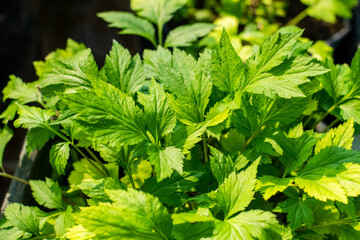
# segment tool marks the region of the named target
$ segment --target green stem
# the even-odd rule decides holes
[[[338,119],[336,119],[326,127],[323,131],[324,132],[326,132],[331,128],[337,123],[341,120]]]
[[[94,160],[89,159],[84,152],[71,141],[64,135],[61,133],[57,131],[50,126],[49,125],[45,125],[47,128],[48,129],[54,133],[59,137],[64,140],[64,141],[69,143],[80,155],[85,159],[104,177],[108,177],[108,175],[101,170],[93,161]]]
[[[315,122],[312,127],[313,131],[315,129],[317,125],[327,117],[331,112],[337,108],[338,104],[334,104],[331,108],[329,108],[327,112],[316,121]]]
[[[311,113],[308,118],[304,123],[303,125],[304,129],[309,123],[313,117],[314,115],[314,113]]]
[[[160,24],[158,24],[158,41],[160,46],[163,46],[163,26],[160,26]]]
[[[25,180],[12,175],[8,174],[4,172],[0,172],[0,177],[3,177],[15,180],[23,183],[29,186],[30,186],[30,183],[29,182]]]
[[[208,154],[206,139],[206,133],[204,133],[203,136],[203,145],[204,159],[204,163],[208,162],[209,161]]]
[[[286,24],[286,26],[292,25],[296,25],[301,21],[308,15],[307,10],[307,8],[301,12],[295,17]]]
[[[330,226],[336,225],[338,225],[342,224],[340,225],[354,223],[356,222],[352,219],[346,218],[348,219],[343,219],[338,221],[329,223],[316,225],[311,227],[310,229],[311,229]],[[304,227],[302,227],[295,230],[296,231],[300,231],[309,229],[310,228]],[[359,220],[359,216],[358,215],[357,220]]]
[[[242,153],[249,145],[259,133],[260,133],[264,130],[266,126],[264,125],[260,127],[252,134],[252,136],[248,139],[247,140],[241,150]]]
[[[135,185],[134,179],[133,178],[131,169],[128,167],[126,167],[126,170],[128,174],[129,178],[130,181],[133,188],[133,189],[137,189]]]
[[[110,174],[108,170],[104,165],[100,159],[94,154],[92,150],[87,147],[85,148],[86,150],[89,154],[96,162],[100,164],[101,167],[108,176],[110,175]]]
[[[38,236],[30,238],[31,239],[49,239],[47,238],[51,239],[57,236],[54,234],[50,234],[46,235]]]

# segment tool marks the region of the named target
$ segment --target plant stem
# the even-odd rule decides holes
[[[304,122],[303,126],[304,128],[308,125],[312,118],[314,114],[313,112],[312,115],[311,113],[305,122]]]
[[[18,181],[23,183],[29,186],[30,186],[30,183],[29,182],[25,180],[12,175],[8,174],[4,172],[0,172],[0,177],[4,177]]]
[[[158,26],[158,42],[160,46],[163,46],[163,25],[162,27],[159,23],[157,26]]]
[[[335,104],[330,108],[329,108],[327,112],[316,121],[315,122],[312,127],[313,131],[319,123],[324,120],[326,116],[327,116],[334,110],[335,110],[338,105],[339,104]]]
[[[338,119],[336,119],[326,127],[323,131],[324,132],[326,132],[331,128],[337,123],[341,120]]]
[[[126,167],[126,170],[128,174],[129,178],[130,181],[133,188],[133,189],[137,189],[135,185],[135,184],[134,180],[132,176],[132,172],[130,168],[128,167]]]
[[[52,128],[51,126],[47,125],[46,124],[47,129],[48,129],[54,133],[59,137],[64,140],[64,141],[69,143],[80,155],[85,159],[104,177],[108,177],[108,175],[105,171],[105,173],[97,166],[95,164],[93,161],[94,160],[89,159],[84,152],[71,141],[64,135],[61,133]],[[99,164],[102,165],[102,164],[103,163]]]
[[[260,127],[252,134],[252,136],[248,139],[247,140],[241,150],[242,153],[249,145],[254,139],[258,134],[264,130],[266,126],[264,125]]]
[[[204,159],[204,163],[208,162],[209,161],[207,148],[206,137],[206,133],[204,133],[203,136],[203,145]]]
[[[86,150],[95,161],[100,164],[101,167],[105,172],[109,177],[110,174],[108,170],[101,161],[93,152],[92,150],[87,147],[85,148]]]
[[[308,15],[307,10],[307,8],[301,12],[295,17],[286,24],[286,26],[292,25],[296,25]]]

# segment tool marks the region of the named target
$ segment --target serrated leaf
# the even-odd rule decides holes
[[[186,0],[174,0],[170,1],[160,0],[131,0],[131,9],[137,13],[138,15],[147,19],[158,26],[161,30],[165,23],[169,21],[172,17],[175,12],[183,6],[186,2]]]
[[[348,201],[348,203],[346,204],[340,202],[336,202],[336,205],[339,209],[340,210],[344,212],[356,222],[357,222],[357,216],[355,203],[353,198],[349,198]]]
[[[184,47],[189,46],[198,38],[206,36],[215,26],[215,25],[207,23],[195,23],[193,24],[180,26],[172,30],[171,30],[166,39],[164,47]]]
[[[109,27],[114,27],[122,29],[118,34],[133,34],[141,36],[147,39],[155,46],[156,46],[155,34],[155,30],[152,24],[148,21],[144,19],[137,17],[133,14],[126,12],[122,12],[111,11],[107,12],[101,12],[96,15],[109,23]]]
[[[155,177],[146,180],[142,188],[143,191],[151,194],[159,199],[163,203],[167,204],[171,206],[178,206],[182,205],[181,198],[181,192],[188,191],[195,187],[196,184],[199,180],[203,173],[204,172],[194,171],[192,172],[185,172],[181,175],[177,173],[175,173],[171,176],[159,182],[156,181]]]
[[[114,40],[112,48],[110,52],[107,56],[105,60],[105,74],[109,83],[113,85],[125,93],[133,93],[137,91],[144,85],[145,81],[145,77],[143,65],[139,55],[137,55],[132,59],[130,52]]]
[[[188,126],[183,126],[175,130],[173,134],[172,135],[172,143],[173,143],[175,147],[183,149],[183,153],[186,154],[200,141],[202,140],[202,137],[205,131],[208,124],[200,123],[201,124],[196,124]]]
[[[39,226],[40,222],[35,207],[30,207],[17,203],[11,203],[5,210],[5,217],[16,227],[21,230],[32,234],[37,236],[40,235],[40,228]]]
[[[58,143],[52,146],[52,147],[49,154],[49,159],[50,163],[55,170],[56,170],[59,175],[61,175],[65,174],[65,168],[70,155],[70,150],[69,143],[67,142],[61,142],[63,143]]]
[[[126,145],[133,145],[147,139],[145,132],[145,128],[142,117],[143,114],[139,107],[135,105],[133,98],[127,95],[112,85],[100,80],[93,83],[94,88],[84,91],[64,95],[63,99],[68,105],[70,109],[78,113],[76,117],[79,125],[84,132],[91,132],[90,137],[96,142],[106,144],[111,140],[113,145],[117,144],[121,146]]]
[[[47,64],[50,66],[47,69],[43,74],[40,79],[40,86],[43,88],[53,85],[64,85],[70,88],[90,88],[92,82],[99,77],[98,68],[90,49],[86,49],[81,51],[70,57],[64,60],[50,59]],[[59,87],[56,91],[60,91]]]
[[[99,151],[99,152],[101,156],[105,161],[115,163],[125,169],[130,168],[131,170],[133,162],[143,154],[145,153],[147,148],[145,144],[146,143],[140,143],[136,145],[127,146],[127,145],[122,146],[116,145],[112,146],[111,144],[103,145],[105,144],[99,144],[95,146],[95,150]]]
[[[145,68],[147,68],[151,75],[157,77],[157,80],[163,85],[164,89],[169,91],[177,97],[172,98],[173,107],[180,121],[187,125],[203,122],[206,108],[208,104],[212,88],[212,85],[209,79],[210,63],[210,53],[207,51],[201,54],[199,59],[197,61],[190,55],[185,52],[175,48],[172,55],[169,51],[160,48],[155,52],[149,52],[144,56]]]
[[[318,63],[314,62],[312,58],[303,56],[289,57],[293,46],[302,32],[288,33],[283,33],[277,32],[265,39],[258,51],[247,60],[246,65],[245,91],[255,93],[264,94],[268,97],[273,98],[277,96],[284,98],[301,97],[305,97],[305,96],[298,86],[309,81],[309,77],[322,74],[328,71]]]
[[[341,225],[341,231],[339,235],[339,240],[356,240],[360,238],[360,231],[359,231],[349,224],[343,224],[345,225]]]
[[[81,159],[81,160],[73,163],[74,170],[69,174],[68,180],[71,190],[76,190],[78,189],[77,185],[81,183],[83,181],[87,179],[91,179],[93,180],[100,179],[104,178],[103,174],[98,170],[102,168],[101,167],[99,163],[95,162],[90,163],[89,161],[85,159]],[[108,170],[112,178],[118,178],[118,166],[114,164],[104,164],[105,166]],[[117,170],[115,171],[112,170]]]
[[[298,229],[304,222],[310,229],[314,221],[313,211],[307,203],[307,202],[302,199],[298,196],[294,196],[282,202],[278,203],[278,207],[280,208],[282,213],[287,213],[287,219],[290,225],[291,229],[296,230],[294,229]]]
[[[346,148],[346,149],[351,150],[353,141],[355,139],[353,138],[354,132],[354,122],[352,118],[351,119],[343,124],[339,125],[337,128],[333,128],[328,132],[326,134],[323,138],[316,143],[315,150],[315,154],[318,154],[321,150],[326,148],[327,147],[334,146]]]
[[[55,133],[52,132],[47,129],[39,128],[33,128],[28,131],[26,139],[26,150],[29,154],[33,151],[37,149],[42,149],[47,142],[51,139],[55,137]]]
[[[216,223],[212,238],[210,239],[219,240],[244,240],[267,239],[275,239],[273,240],[287,239],[281,237],[286,232],[284,228],[280,225],[276,219],[275,215],[271,213],[260,210],[251,210],[246,212],[243,212],[232,218],[226,221]]]
[[[75,222],[71,214],[72,212],[72,211],[71,207],[68,207],[66,211],[59,216],[55,221],[54,228],[57,238],[63,239],[67,239],[65,238],[65,234],[67,233],[67,230],[75,225]]]
[[[150,85],[149,94],[138,94],[138,100],[144,107],[144,111],[146,120],[146,125],[148,130],[155,139],[156,143],[163,137],[173,131],[176,124],[176,120],[175,113],[172,107],[170,100],[168,96],[164,91],[161,85],[152,80]]]
[[[243,84],[245,75],[245,66],[230,42],[230,40],[225,30],[224,29],[217,50],[212,53],[212,57],[211,80],[215,86],[219,88],[219,89],[228,93],[234,95],[236,90]]]
[[[62,198],[61,189],[58,183],[53,180],[47,177],[45,181],[37,180],[30,180],[30,185],[32,192],[32,194],[35,199],[39,204],[44,206],[50,209],[64,209],[62,203]]]
[[[172,214],[173,224],[190,223],[203,222],[214,221],[216,220],[211,211],[207,208],[203,208],[199,207],[198,209],[187,212],[183,212],[174,214]]]
[[[211,236],[213,231],[214,226],[214,222],[200,222],[193,224],[189,223],[185,223],[179,224],[174,225],[172,235],[178,240],[195,240],[210,239]]]
[[[43,128],[47,129],[50,122],[51,117],[56,115],[56,111],[49,109],[42,109],[38,107],[32,107],[24,105],[18,105],[19,109],[18,111],[19,115],[18,119],[14,122],[14,126],[16,127],[20,127],[21,126],[28,129],[35,128]]]
[[[356,99],[351,99],[353,100],[348,101],[345,103],[340,105],[340,113],[344,120],[348,120],[352,118],[353,118],[356,123],[360,124],[360,100]]]
[[[299,172],[294,182],[300,186],[308,195],[312,196],[321,201],[336,200],[345,204],[349,201],[347,197],[357,196],[360,192],[360,186],[358,180],[360,176],[360,168],[358,164],[360,161],[360,157],[359,153],[355,151],[345,150],[344,148],[328,147],[321,151],[310,160],[303,170]]]
[[[351,75],[351,71],[348,65],[341,65],[335,66],[332,60],[328,58],[327,58],[324,63],[324,67],[325,67],[331,70],[331,71],[316,77],[321,83],[323,87],[326,91],[335,101],[341,96],[346,95],[348,90],[346,85],[350,81]]]
[[[100,179],[84,179],[77,187],[94,202],[98,203],[99,202],[110,202],[110,199],[104,189],[113,190],[123,189],[123,187],[118,179],[112,178],[102,178]]]
[[[331,23],[335,23],[336,21],[336,16],[339,16],[343,18],[351,18],[352,14],[351,9],[356,6],[357,2],[356,0],[351,0],[344,2],[341,0],[301,0],[301,2],[309,6],[306,10],[306,11],[308,15],[317,19],[325,21]]]
[[[20,78],[13,75],[10,75],[10,79],[7,84],[7,86],[3,89],[2,94],[3,92],[3,102],[7,99],[13,99],[17,101],[21,104],[24,104],[37,101],[39,97],[38,96],[38,91],[36,87],[37,82],[27,83],[23,82]]]
[[[170,215],[165,207],[161,204],[157,198],[145,193],[131,189],[127,191],[121,190],[108,190],[109,197],[116,203],[112,204],[100,204],[99,206],[95,206],[84,208],[82,210],[78,215],[77,222],[96,235],[96,238],[113,240],[118,239],[164,239],[171,239],[172,224]]]
[[[215,148],[209,145],[211,154],[210,159],[210,164],[211,170],[213,174],[217,180],[219,184],[222,184],[227,177],[233,172],[235,171],[235,169],[234,164],[230,156],[225,156],[222,152]]]
[[[2,130],[1,129],[0,136],[0,169],[3,170],[3,156],[5,148],[7,144],[11,139],[13,136],[13,132],[6,124]]]
[[[265,176],[261,176],[256,184],[256,190],[261,192],[263,196],[264,199],[267,200],[273,196],[278,192],[283,192],[291,183],[292,179],[290,178],[280,178],[268,175],[263,175]]]
[[[239,173],[233,172],[229,175],[219,187],[216,196],[216,200],[221,207],[225,214],[225,219],[229,218],[236,213],[245,209],[250,203],[253,198],[256,180],[257,168],[260,160],[256,160],[252,165],[245,170]]]
[[[183,154],[181,149],[174,147],[167,147],[164,149],[158,149],[153,146],[148,151],[150,162],[154,165],[156,174],[157,180],[160,181],[168,177],[172,174],[174,170],[181,174],[183,168],[184,154]]]

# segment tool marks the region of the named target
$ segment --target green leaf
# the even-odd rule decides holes
[[[171,105],[170,100],[168,96],[164,91],[161,85],[152,80],[150,85],[149,94],[143,94],[139,93],[138,97],[138,101],[144,106],[144,111],[146,120],[146,124],[147,128],[150,133],[155,139],[156,143],[163,137],[173,131],[176,124],[176,120],[175,113]]]
[[[231,44],[230,40],[225,30],[223,30],[217,51],[212,52],[211,75],[211,80],[215,86],[221,90],[233,95],[234,95],[236,90],[243,84],[245,75],[245,66],[235,50]]]
[[[34,207],[30,207],[17,203],[13,203],[6,207],[5,212],[5,216],[13,225],[14,226],[21,230],[32,234],[33,235],[39,236],[40,235],[39,231],[40,231],[39,223],[40,225],[39,218],[37,213],[37,209]]]
[[[155,52],[148,52],[145,56],[145,69],[161,83],[164,87],[164,89],[169,91],[177,97],[172,99],[173,107],[180,121],[187,125],[203,122],[206,108],[208,104],[212,88],[212,85],[209,79],[210,66],[210,53],[207,51],[201,54],[199,59],[197,61],[190,55],[185,52],[175,48],[172,55],[170,52],[160,48]]]
[[[173,143],[175,147],[183,149],[183,153],[186,154],[200,141],[202,140],[202,137],[208,125],[208,123],[199,123],[201,124],[196,124],[188,126],[183,126],[175,130],[171,137],[172,137],[172,143]]]
[[[341,225],[341,231],[339,235],[339,240],[356,240],[360,238],[360,232],[352,226],[349,224],[343,224],[345,225]]]
[[[335,66],[332,60],[328,58],[325,60],[324,67],[325,67],[331,70],[331,71],[316,77],[321,83],[323,87],[326,91],[334,100],[335,101],[341,96],[346,95],[348,91],[347,83],[351,80],[351,71],[348,65],[341,65]]]
[[[19,78],[13,75],[10,75],[10,79],[7,84],[7,85],[3,90],[3,102],[7,99],[12,99],[17,100],[20,104],[24,104],[32,102],[36,102],[39,98],[39,94],[37,89],[35,85],[39,83],[35,82],[31,83],[26,83],[24,82]]]
[[[155,34],[155,30],[152,24],[148,21],[144,19],[135,16],[131,13],[123,12],[110,11],[108,12],[101,12],[96,15],[109,23],[109,27],[113,27],[123,29],[118,34],[134,34],[143,37],[147,39],[155,46],[156,46]]]
[[[237,174],[233,172],[229,175],[219,187],[216,196],[216,201],[218,202],[225,214],[225,219],[229,219],[233,215],[238,212],[244,210],[250,203],[253,198],[255,186],[256,181],[257,167],[259,163],[259,159],[249,167],[245,170]]]
[[[131,189],[127,191],[121,190],[107,190],[109,197],[116,203],[112,204],[99,204],[99,206],[95,206],[84,208],[82,210],[78,215],[77,222],[94,234],[100,239],[107,239],[111,240],[120,239],[171,239],[172,224],[170,215],[165,207],[161,204],[159,200],[151,195]]]
[[[319,138],[316,134],[311,131],[307,131],[303,132],[303,127],[302,123],[296,127],[290,130],[285,139],[279,139],[279,141],[283,150],[283,155],[279,157],[280,162],[284,165],[285,168],[284,177],[292,171],[297,169],[302,166],[303,163],[308,160],[312,153],[314,148],[314,146],[317,142]]]
[[[264,94],[271,98],[278,96],[284,98],[301,97],[305,96],[298,86],[309,81],[309,77],[322,74],[328,71],[310,57],[300,56],[288,58],[293,46],[302,32],[288,33],[283,33],[277,32],[264,40],[258,51],[249,58],[246,63],[246,81],[243,85],[248,92]]]
[[[165,23],[169,21],[172,17],[175,12],[183,6],[186,2],[186,0],[174,0],[170,1],[158,0],[131,0],[131,9],[137,13],[138,15],[147,19],[158,26],[158,29],[162,29]]]
[[[2,130],[1,129],[0,136],[0,169],[3,170],[3,156],[5,148],[7,144],[11,139],[13,136],[13,132],[6,124]]]
[[[333,128],[328,132],[326,134],[323,138],[316,143],[315,150],[315,154],[318,154],[321,150],[326,148],[327,147],[334,146],[346,148],[346,149],[351,150],[353,141],[355,139],[353,138],[354,132],[354,122],[352,118],[351,119],[343,124],[338,126],[337,128]]]
[[[171,176],[159,182],[157,182],[155,177],[146,180],[142,188],[143,191],[151,194],[159,199],[163,203],[167,204],[171,206],[180,206],[183,204],[181,200],[181,192],[188,191],[195,187],[196,184],[199,180],[203,173],[204,172],[194,171],[192,172],[185,172],[181,175],[177,173],[175,173]]]
[[[285,230],[278,222],[274,214],[260,210],[252,210],[245,212],[243,212],[232,218],[223,222],[221,221],[216,223],[212,238],[210,239],[219,240],[244,240],[267,239],[271,239],[275,240],[288,239],[281,236],[285,234]]]
[[[173,147],[167,147],[164,149],[157,149],[157,148],[153,146],[149,148],[148,152],[150,161],[153,166],[154,164],[157,180],[160,181],[168,177],[170,177],[173,172],[173,170],[175,170],[181,174],[183,168],[184,154],[183,154],[181,149],[171,146]]]
[[[276,194],[278,192],[283,192],[289,186],[290,186],[292,179],[288,178],[280,178],[268,175],[263,175],[265,176],[261,176],[256,184],[256,190],[261,192],[263,196],[263,197],[266,201]]]
[[[100,179],[104,178],[104,177],[98,169],[101,169],[100,163],[94,162],[91,164],[88,160],[84,159],[81,159],[81,160],[73,163],[74,170],[69,174],[68,180],[71,190],[77,190],[78,188],[78,184],[82,183],[83,180],[89,179],[93,180]],[[105,166],[108,170],[110,173],[111,177],[116,178],[118,178],[118,166],[114,164],[105,164]],[[116,172],[112,171],[112,169],[116,169]]]
[[[211,211],[207,208],[205,208],[199,207],[198,209],[189,211],[190,212],[183,212],[172,214],[173,222],[173,224],[175,224],[188,223],[186,222],[192,223],[201,222],[214,221],[216,220]]]
[[[133,93],[139,90],[143,86],[145,82],[145,78],[143,66],[142,62],[139,55],[137,55],[132,59],[130,52],[114,40],[113,43],[112,49],[105,59],[105,74],[107,78],[109,83],[113,85],[125,93]]]
[[[47,69],[43,74],[40,79],[40,86],[43,88],[53,85],[64,85],[70,88],[90,88],[92,82],[98,78],[98,68],[90,49],[85,50],[81,51],[70,57],[64,60],[50,59],[48,63],[50,65]],[[55,91],[61,91],[58,87]]]
[[[345,103],[340,105],[340,113],[343,119],[346,120],[353,118],[356,123],[360,124],[360,100],[356,99],[351,99],[353,100],[348,101]]]
[[[37,128],[33,128],[28,131],[26,139],[26,150],[29,154],[33,151],[37,149],[42,149],[47,142],[51,139],[55,137],[55,133],[48,130],[49,129]]]
[[[212,235],[214,224],[213,222],[200,222],[193,224],[189,223],[185,223],[179,224],[174,225],[172,235],[178,240],[195,240],[210,239]]]
[[[348,201],[348,203],[346,204],[340,202],[336,202],[336,205],[339,209],[340,210],[344,212],[356,222],[357,222],[357,214],[356,207],[354,202],[354,198],[349,198]]]
[[[166,39],[164,47],[182,47],[191,46],[192,43],[199,38],[202,37],[206,36],[215,26],[215,25],[207,23],[195,23],[193,24],[180,26],[172,30],[171,30]]]
[[[133,164],[136,159],[137,158],[141,157],[141,155],[145,153],[147,148],[145,144],[146,143],[140,143],[138,144],[129,146],[127,145],[122,146],[116,145],[112,146],[111,144],[103,145],[105,144],[98,144],[95,146],[95,150],[99,151],[99,152],[101,156],[105,161],[115,163],[125,169],[130,168],[131,170]]]
[[[106,189],[110,190],[114,190],[123,189],[123,187],[118,179],[114,178],[102,178],[100,179],[86,179],[81,182],[77,187],[86,195],[91,198],[92,202],[98,203],[101,202],[110,202],[110,199],[105,191]]]
[[[69,206],[66,211],[59,216],[55,221],[54,228],[57,238],[64,239],[65,239],[65,234],[67,233],[67,229],[73,227],[75,224],[75,222],[71,214],[72,212],[72,208]]]
[[[14,126],[17,127],[23,126],[22,127],[27,129],[36,128],[41,128],[48,129],[51,117],[56,115],[56,113],[54,110],[46,109],[42,109],[38,107],[32,107],[24,105],[18,105],[19,109],[18,111],[19,115],[18,119],[14,122]]]
[[[50,209],[64,209],[62,203],[62,198],[61,189],[58,183],[53,180],[49,178],[46,178],[45,181],[37,180],[30,180],[30,185],[32,192],[32,194],[35,199],[39,204],[44,206]]]
[[[300,186],[308,195],[312,196],[321,201],[336,200],[346,204],[348,201],[348,197],[353,197],[360,194],[360,187],[358,179],[360,178],[360,156],[358,152],[336,147],[327,147],[311,158],[303,170],[299,172],[294,182]]]
[[[336,21],[336,16],[338,16],[344,18],[351,18],[352,14],[351,10],[357,5],[357,1],[355,0],[349,0],[345,2],[341,0],[301,0],[301,2],[309,6],[306,10],[308,15],[317,19],[325,21],[331,23],[335,23]]]
[[[147,139],[145,132],[145,127],[143,121],[143,114],[139,107],[135,105],[135,102],[132,97],[128,96],[112,85],[100,80],[93,83],[94,88],[79,92],[64,95],[63,99],[68,105],[71,110],[78,113],[76,119],[82,130],[86,133],[91,133],[90,137],[94,142],[98,143],[107,144],[110,140],[112,145],[133,145]]]
[[[305,200],[305,201],[298,196],[293,196],[295,197],[291,197],[286,200],[282,202],[278,203],[278,207],[280,208],[282,213],[287,213],[287,219],[289,223],[292,230],[299,228],[304,222],[310,229],[314,221],[313,211],[312,210]]]
[[[213,174],[217,180],[219,184],[222,184],[227,177],[235,170],[234,164],[230,156],[227,156],[217,149],[209,145],[211,154],[210,159],[210,164],[211,170]]]
[[[49,159],[50,163],[55,170],[56,170],[59,175],[61,175],[65,174],[65,169],[68,159],[69,159],[70,151],[69,143],[67,142],[61,142],[63,143],[58,143],[52,146],[52,147],[49,154]]]

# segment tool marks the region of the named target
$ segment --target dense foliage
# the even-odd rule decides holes
[[[307,54],[310,44],[300,40],[302,32],[290,27],[281,29],[265,39],[245,62],[238,56],[225,30],[215,50],[205,49],[198,58],[175,47],[170,50],[165,47],[187,45],[166,44],[171,35],[155,50],[145,50],[143,56],[132,55],[115,40],[102,68],[97,65],[90,49],[69,39],[67,49],[59,49],[34,64],[39,80],[28,84],[13,75],[3,92],[4,100],[11,99],[11,104],[0,116],[4,124],[13,122],[14,126],[29,129],[26,140],[28,153],[50,144],[49,161],[54,170],[52,177],[23,183],[29,184],[38,206],[26,206],[16,202],[8,206],[0,225],[0,239],[170,239],[182,240],[209,239],[334,239],[347,240],[360,238],[358,222],[360,207],[360,152],[352,150],[354,126],[360,123],[360,49],[356,54],[351,65],[335,65],[330,58],[322,62]],[[149,20],[161,28],[179,6],[160,7],[169,11],[165,14],[139,7],[138,12],[145,19],[123,14],[118,15],[142,24]],[[4,127],[0,135],[0,154],[12,135],[10,128]],[[323,133],[314,131],[320,122],[330,115],[333,121]],[[154,31],[147,27],[147,38],[156,45]],[[180,40],[188,44],[201,35]],[[120,27],[133,32],[135,24]],[[0,158],[1,176],[9,177],[2,166]],[[65,178],[69,184],[58,184]],[[108,13],[101,17],[114,17]]]

